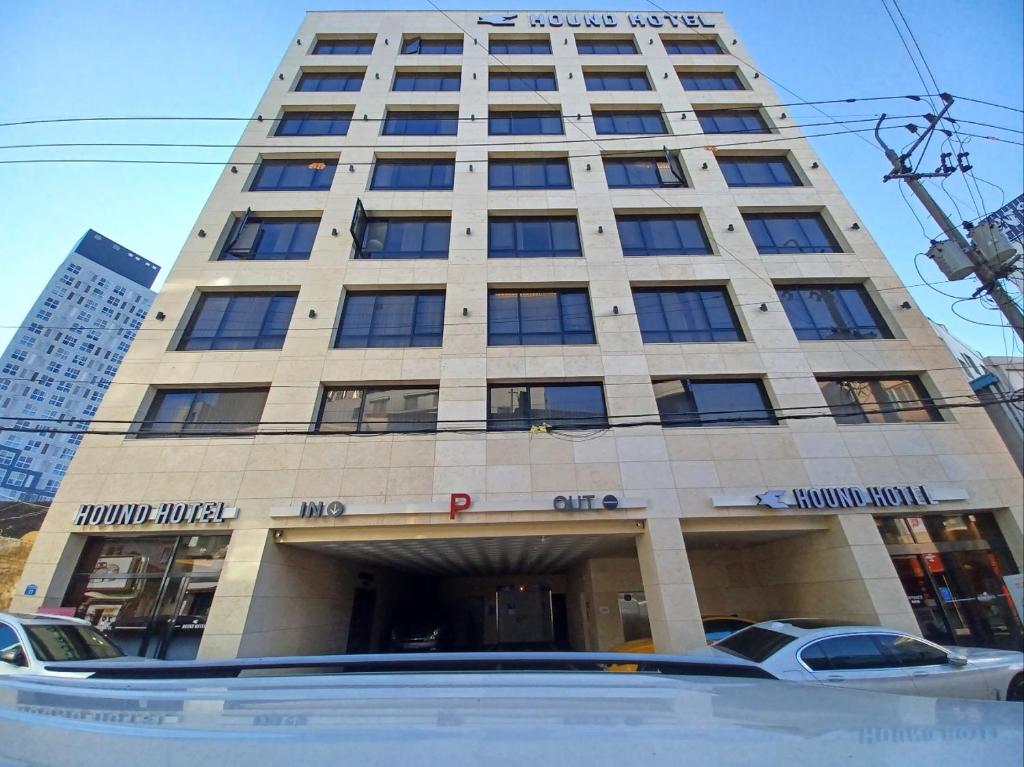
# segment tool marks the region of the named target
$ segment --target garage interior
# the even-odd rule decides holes
[[[405,651],[578,650],[606,649],[625,640],[650,635],[636,550],[636,526],[631,523],[567,534],[563,524],[550,534],[419,537],[404,527],[390,538],[380,529],[366,531],[368,538],[339,540],[324,529],[293,529],[280,532],[265,550],[239,655],[401,652]],[[432,627],[440,630],[436,644],[429,641]]]

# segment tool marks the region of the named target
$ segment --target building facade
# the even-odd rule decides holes
[[[22,501],[51,501],[81,440],[85,424],[94,416],[155,295],[151,287],[160,267],[90,229],[78,242],[51,277],[0,358],[0,411],[5,429],[0,440],[0,499]]]
[[[950,643],[1020,646],[1020,624],[1002,581],[1021,567],[1022,478],[984,412],[959,404],[975,401],[958,365],[932,329],[722,14],[378,12],[309,12],[287,50],[100,409],[101,418],[128,424],[123,433],[86,435],[34,548],[14,607],[85,614],[141,653],[170,657],[375,651],[408,641],[458,648],[547,647],[600,650],[646,635],[664,652],[703,644],[702,615],[839,617],[918,631]]]

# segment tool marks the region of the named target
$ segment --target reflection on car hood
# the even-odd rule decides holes
[[[1017,651],[969,647],[948,646],[944,648],[953,654],[965,656],[973,663],[985,663],[989,665],[1019,665],[1024,664],[1024,654]]]
[[[562,767],[613,765],[756,764],[764,767],[835,763],[900,765],[975,760],[982,749],[988,764],[1020,764],[1024,753],[1020,704],[885,695],[768,680],[592,672],[430,672],[191,680],[75,680],[12,678],[0,680],[0,763],[65,766],[72,752],[81,762],[194,767],[198,753],[204,763],[247,766],[302,763],[303,767],[337,766],[340,753],[347,764],[378,765],[408,763],[461,765],[515,765],[557,762]]]

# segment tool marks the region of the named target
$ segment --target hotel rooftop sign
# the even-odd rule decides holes
[[[557,12],[553,13],[530,13],[528,17],[530,27],[551,27],[614,28],[619,26],[620,16],[613,13],[604,13]],[[675,28],[713,28],[714,24],[705,14],[681,13],[628,13],[626,17],[628,27]],[[511,13],[498,13],[478,15],[478,25],[486,25],[498,27],[508,27],[516,25],[519,14]]]

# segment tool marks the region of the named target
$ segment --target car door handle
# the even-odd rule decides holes
[[[843,681],[845,678],[844,676],[836,674],[831,674],[826,676],[826,681],[833,682]]]
[[[917,677],[926,677],[930,675],[928,672],[924,671],[914,671],[916,672],[912,672],[912,676]]]

